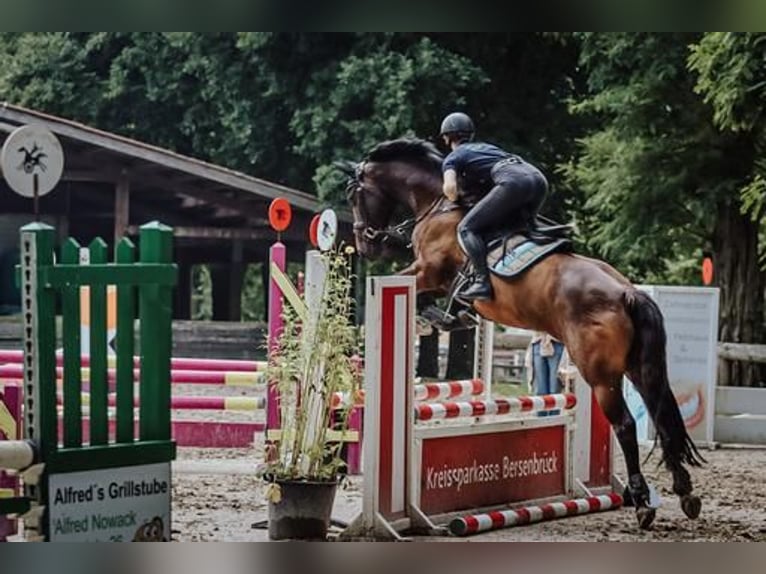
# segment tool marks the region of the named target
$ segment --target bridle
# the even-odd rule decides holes
[[[459,208],[447,200],[445,196],[436,197],[425,211],[416,217],[408,218],[396,224],[381,229],[368,225],[369,218],[365,202],[360,200],[360,194],[364,193],[376,196],[384,200],[391,200],[377,188],[366,186],[363,178],[365,161],[355,166],[354,175],[346,184],[346,195],[351,204],[356,206],[360,216],[360,221],[354,221],[353,228],[355,232],[360,232],[363,239],[369,243],[381,243],[394,242],[405,245],[408,249],[412,247],[410,239],[413,231],[416,226],[433,212],[446,213]]]
[[[379,189],[365,185],[363,176],[365,163],[364,161],[356,165],[353,178],[349,179],[346,188],[347,199],[358,209],[360,220],[353,223],[353,232],[361,232],[361,237],[370,244],[379,243],[383,244],[393,242],[403,244],[409,248],[410,244],[409,239],[415,224],[415,219],[408,219],[396,225],[389,226],[383,230],[372,226],[367,223],[370,219],[365,202],[360,200],[360,194],[364,193],[376,196],[384,200],[389,200]]]

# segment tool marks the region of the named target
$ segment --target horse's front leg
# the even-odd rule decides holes
[[[419,260],[414,260],[410,265],[403,269],[397,272],[396,275],[409,276],[413,275],[417,276],[420,270],[421,266]]]
[[[434,281],[434,278],[439,276],[434,269],[429,269],[429,266],[420,259],[416,259],[413,263],[398,272],[397,275],[410,276],[415,276],[416,282],[416,291],[418,294],[437,291],[443,291],[443,286]]]

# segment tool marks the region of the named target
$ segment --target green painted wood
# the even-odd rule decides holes
[[[135,335],[134,322],[136,311],[136,290],[134,286],[121,281],[117,286],[117,323],[116,346],[116,439],[118,443],[129,443],[134,441],[134,406],[133,361],[135,342]],[[115,260],[117,264],[134,265],[135,257],[135,245],[127,238],[123,238],[116,247]]]
[[[23,226],[20,232],[21,262],[21,287],[24,333],[24,438],[36,442],[41,460],[48,460],[54,455],[58,445],[58,432],[56,390],[56,345],[55,316],[56,305],[55,292],[45,288],[39,281],[39,270],[53,264],[55,229],[39,222]],[[24,493],[37,504],[45,506],[48,500],[48,481],[44,478],[37,487],[25,484]]]
[[[20,271],[25,321],[25,430],[27,438],[37,442],[45,470],[39,485],[25,487],[26,498],[0,500],[0,514],[11,508],[24,512],[31,503],[47,505],[50,474],[170,462],[176,457],[176,444],[171,440],[170,407],[170,377],[172,289],[177,280],[177,268],[172,262],[172,230],[158,222],[142,227],[140,262],[135,262],[135,247],[126,239],[116,247],[114,264],[107,264],[106,245],[100,238],[89,245],[90,264],[79,266],[79,245],[72,239],[62,245],[61,262],[54,265],[55,229],[43,224],[32,224],[22,229],[22,263]],[[107,308],[106,285],[117,285],[118,308],[117,353],[117,442],[110,442],[108,433],[106,331]],[[80,350],[80,286],[89,286],[90,338],[90,445],[83,444],[82,428]],[[63,318],[64,354],[64,429],[63,446],[58,446],[55,315],[59,291]],[[133,435],[133,388],[134,322],[137,306],[141,326],[140,439]],[[47,535],[49,526],[43,519],[42,532]]]
[[[139,307],[141,354],[141,367],[140,390],[141,396],[139,430],[141,440],[169,440],[171,435],[170,388],[170,364],[172,333],[171,329],[172,313],[172,288],[164,285],[142,285],[139,292]],[[140,262],[145,263],[157,263],[170,264],[172,260],[172,229],[157,222],[153,222],[140,227]]]
[[[169,462],[175,459],[177,449],[174,441],[144,441],[136,444],[119,444],[115,443],[104,446],[86,446],[75,449],[62,449],[46,462],[46,470],[48,474],[68,472],[76,472],[165,462]]]
[[[89,291],[90,319],[90,390],[91,394],[90,413],[90,445],[104,445],[108,443],[108,407],[107,346],[107,312],[106,285],[90,285]],[[107,260],[107,245],[101,238],[95,238],[89,246],[90,260],[89,265],[105,264]]]
[[[177,284],[177,269],[173,266],[136,263],[132,265],[122,264],[111,264],[105,267],[97,266],[59,265],[41,270],[41,276],[44,283],[50,287],[60,287],[70,285],[108,285],[117,284],[150,285],[160,284],[171,286]]]
[[[33,308],[28,310],[31,316],[25,318],[24,346],[25,350],[24,374],[26,413],[25,438],[37,441],[42,452],[46,454],[55,450],[57,443],[56,372],[55,292],[44,288],[38,280],[40,269],[53,264],[55,229],[45,224],[35,223],[23,227],[21,231],[22,253],[22,297],[27,298]],[[30,259],[26,262],[24,253],[28,250]]]
[[[66,286],[61,289],[62,299],[62,336],[64,356],[63,363],[63,445],[68,448],[82,446],[82,408],[81,361],[80,286]],[[61,263],[75,265],[79,263],[80,251],[80,245],[76,240],[69,238],[62,247]]]

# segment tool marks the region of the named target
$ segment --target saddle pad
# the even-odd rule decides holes
[[[499,245],[490,251],[487,257],[490,270],[497,275],[504,277],[515,277],[549,254],[556,252],[571,250],[571,240],[567,238],[560,238],[548,243],[540,245],[523,235],[512,235]]]

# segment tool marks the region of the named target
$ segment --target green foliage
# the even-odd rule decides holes
[[[307,89],[308,103],[294,113],[290,126],[296,137],[295,152],[326,166],[317,171],[315,181],[321,197],[338,199],[339,180],[327,167],[334,160],[341,158],[359,159],[363,151],[384,140],[407,135],[434,134],[434,127],[445,110],[445,102],[454,107],[463,107],[467,103],[465,94],[478,89],[488,78],[467,59],[445,50],[428,38],[421,38],[411,42],[391,35],[375,35],[342,60],[315,73]]]
[[[695,91],[703,96],[704,100],[712,106],[714,122],[720,129],[749,136],[753,140],[754,154],[750,176],[741,189],[742,213],[749,213],[753,221],[764,221],[766,198],[766,120],[764,116],[766,109],[766,35],[759,33],[706,33],[697,44],[692,45],[689,58],[689,68],[698,74]],[[766,258],[766,249],[761,256]]]
[[[562,168],[571,185],[581,189],[584,201],[576,216],[580,237],[587,250],[608,260],[636,280],[645,281],[651,278],[664,278],[664,282],[680,282],[689,279],[684,263],[705,247],[712,233],[718,201],[730,201],[746,174],[731,165],[731,154],[743,155],[739,141],[715,130],[709,110],[694,92],[694,79],[687,69],[688,46],[693,37],[685,34],[589,34],[582,37],[581,63],[587,75],[588,93],[571,104],[573,113],[593,117],[598,127],[579,140],[580,154]]]
[[[322,256],[327,270],[325,286],[317,308],[309,310],[309,319],[301,323],[298,311],[287,306],[284,313],[284,330],[278,341],[278,348],[270,354],[269,366],[265,374],[266,379],[276,383],[280,392],[280,408],[283,437],[269,453],[265,473],[270,478],[334,479],[342,462],[339,456],[339,445],[327,443],[327,432],[333,422],[333,428],[343,431],[348,428],[348,417],[360,387],[359,369],[354,357],[358,354],[358,332],[352,321],[354,310],[350,253],[328,252]],[[339,411],[332,408],[334,395],[346,397],[346,406]]]
[[[728,33],[706,33],[698,42],[690,47],[689,67],[698,74],[695,91],[703,95],[705,102],[711,104],[714,112],[713,118],[717,126],[732,131],[750,131],[762,124],[764,101],[766,94],[766,36],[760,33]]]
[[[243,280],[242,295],[242,308],[241,312],[243,321],[265,321],[265,309],[266,291],[264,288],[262,277],[262,266],[265,264],[252,264],[247,266]]]
[[[297,188],[319,193],[328,203],[342,203],[344,177],[331,167],[334,160],[360,159],[370,146],[382,140],[405,135],[434,136],[442,115],[462,108],[476,119],[481,137],[520,153],[543,168],[552,186],[543,212],[558,219],[573,219],[578,223],[580,247],[588,253],[605,258],[637,280],[688,281],[687,262],[708,244],[721,205],[733,203],[756,221],[763,221],[766,201],[766,133],[763,109],[766,93],[766,44],[763,33],[650,34],[430,33],[341,33],[0,33],[0,99],[67,117]],[[243,312],[248,320],[261,317],[263,307],[257,270],[247,271]],[[201,292],[195,292],[195,317],[209,317],[204,275],[199,275]]]
[[[87,41],[86,35],[70,33],[20,34],[6,34],[0,37],[0,54],[3,64],[0,68],[0,92],[2,99],[80,120],[93,120],[104,99],[104,76],[108,71],[108,66],[99,65],[98,48]]]

